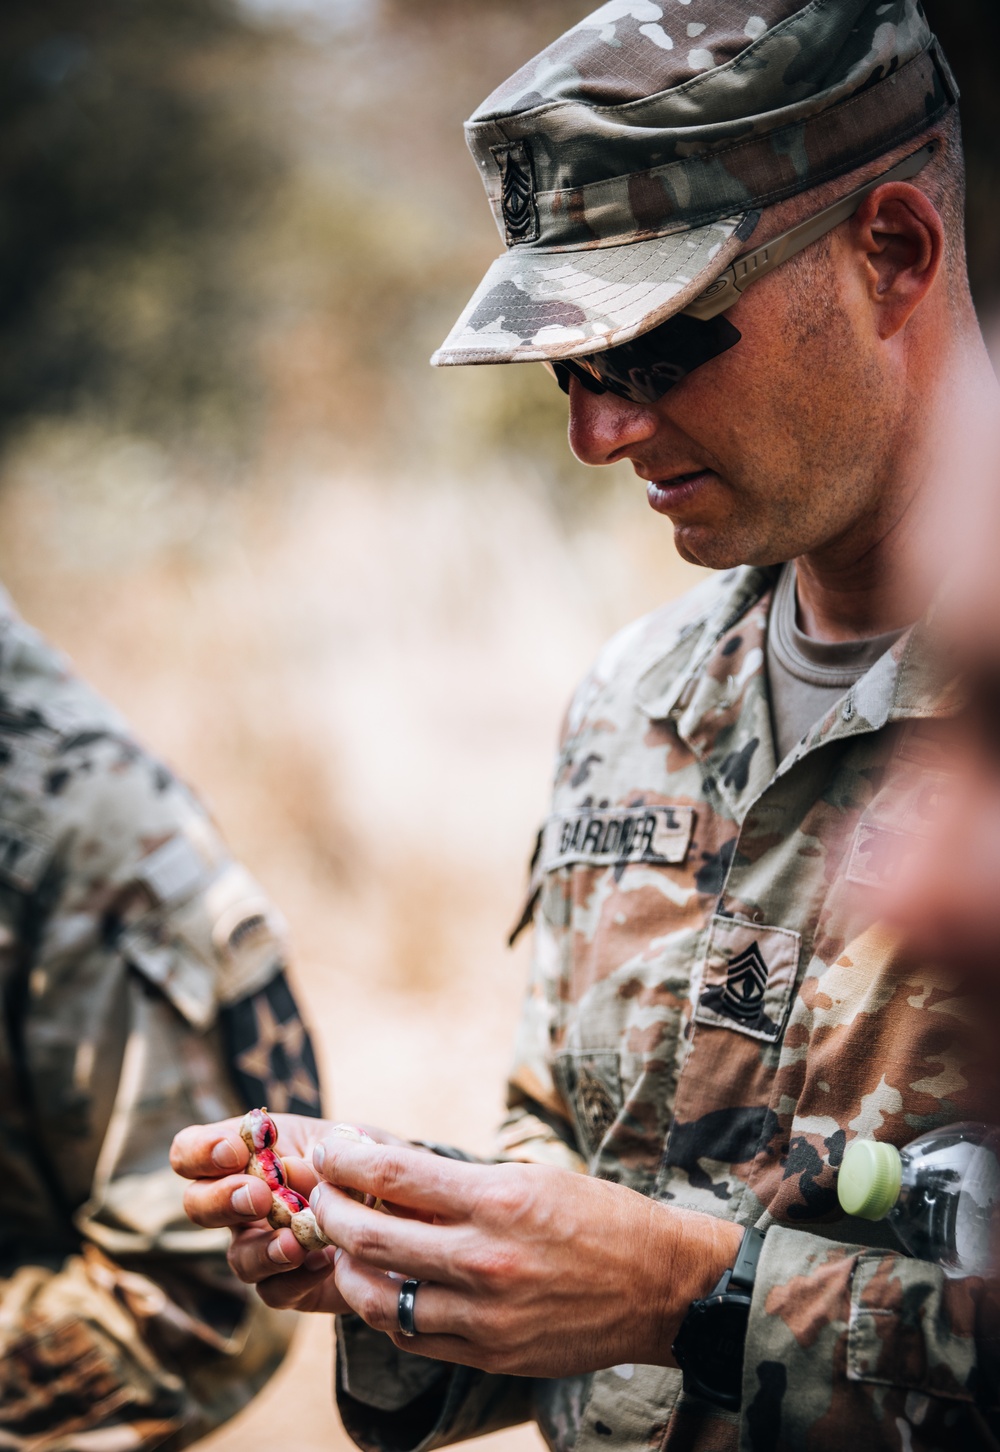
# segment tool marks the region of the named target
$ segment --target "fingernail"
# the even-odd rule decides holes
[[[313,1188],[309,1198],[309,1204],[315,1215],[318,1210],[322,1195],[322,1186],[318,1185]]]
[[[326,1247],[309,1252],[305,1259],[304,1265],[307,1270],[315,1272],[328,1269],[331,1264],[335,1262],[336,1251],[334,1247]]]
[[[232,1195],[231,1204],[234,1211],[241,1215],[256,1215],[251,1191],[249,1186],[245,1185],[238,1188]]]
[[[321,1172],[326,1159],[326,1151],[324,1145],[321,1143],[316,1145],[313,1152],[313,1164],[315,1169],[319,1172]]]
[[[267,1251],[268,1257],[272,1262],[285,1265],[289,1264],[289,1260],[282,1247],[278,1238],[276,1237],[268,1244]]]
[[[238,1168],[240,1164],[240,1158],[234,1146],[226,1140],[220,1140],[213,1149],[211,1156],[213,1163],[222,1170],[232,1170]]]

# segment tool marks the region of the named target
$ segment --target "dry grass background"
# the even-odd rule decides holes
[[[49,425],[9,458],[0,505],[0,574],[25,615],[68,652],[80,671],[124,709],[142,738],[203,792],[231,841],[291,920],[298,986],[317,1032],[330,1102],[338,1115],[488,1151],[530,946],[509,952],[503,941],[521,903],[526,862],[546,799],[555,734],[570,690],[609,631],[681,589],[694,574],[677,561],[667,523],[650,514],[639,481],[612,474],[580,514],[499,461],[476,477],[398,477],[271,458],[235,487],[189,477],[150,444]],[[293,1419],[297,1452],[346,1445],[330,1401],[330,1326],[310,1323],[276,1380],[239,1419],[210,1438],[212,1452],[272,1442],[274,1425]],[[510,1449],[535,1442],[533,1430],[497,1434]]]

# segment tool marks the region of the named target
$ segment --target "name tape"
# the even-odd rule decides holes
[[[547,871],[572,863],[612,865],[642,862],[657,865],[678,865],[684,862],[693,832],[694,808],[668,805],[588,809],[575,814],[554,816],[547,821],[543,833],[540,868]]]

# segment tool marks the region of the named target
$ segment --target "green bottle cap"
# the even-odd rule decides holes
[[[863,1140],[856,1140],[847,1147],[839,1172],[837,1184],[838,1199],[843,1210],[848,1214],[874,1221],[883,1219],[895,1205],[900,1190],[902,1163],[899,1151],[892,1144]]]

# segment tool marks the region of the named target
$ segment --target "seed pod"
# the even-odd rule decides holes
[[[317,1224],[307,1200],[288,1186],[284,1166],[274,1149],[278,1136],[274,1121],[263,1107],[249,1110],[241,1124],[240,1133],[251,1155],[245,1171],[263,1180],[271,1190],[272,1206],[267,1216],[268,1222],[274,1229],[290,1228],[298,1242],[307,1250],[318,1249],[331,1244]]]

